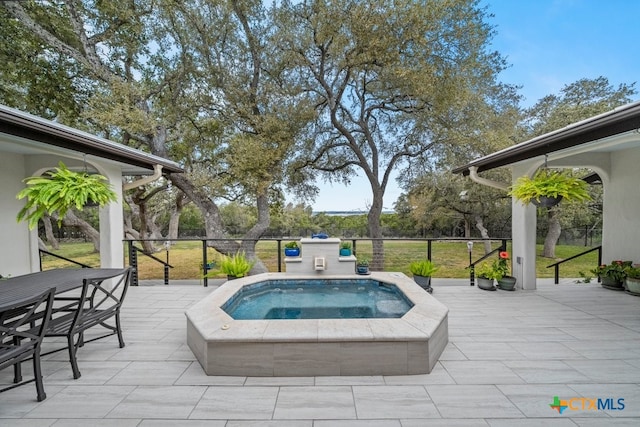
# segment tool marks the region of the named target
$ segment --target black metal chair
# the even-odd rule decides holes
[[[81,375],[78,367],[76,355],[79,347],[81,347],[86,343],[117,334],[120,348],[125,346],[122,334],[120,318],[120,310],[130,284],[132,268],[127,268],[117,275],[92,279],[85,279],[79,297],[56,297],[55,302],[68,302],[61,307],[54,307],[54,311],[45,335],[47,337],[66,337],[68,346],[42,354],[48,354],[67,349],[73,373],[74,379],[78,379]],[[84,331],[99,325],[111,330],[111,332],[88,340],[84,340]],[[115,324],[110,324],[105,322],[113,318]]]
[[[2,392],[32,382],[36,383],[37,398],[38,402],[47,398],[43,385],[40,361],[41,346],[46,329],[50,320],[55,292],[55,287],[34,297],[24,300],[9,307],[4,307],[0,315],[0,371],[10,366],[14,366],[14,384],[0,390]],[[30,357],[33,361],[34,379],[22,381],[21,363]]]

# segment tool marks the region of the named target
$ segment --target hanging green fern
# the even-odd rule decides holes
[[[554,198],[561,197],[565,200],[586,201],[591,200],[588,190],[588,185],[584,180],[570,176],[568,172],[551,171],[547,169],[542,169],[532,178],[525,176],[519,177],[509,193],[511,195],[525,204],[535,200],[539,202],[541,197],[547,197]]]
[[[61,161],[55,170],[46,172],[46,176],[34,176],[24,179],[27,186],[15,196],[19,199],[27,198],[27,202],[17,215],[17,221],[27,220],[30,229],[34,229],[37,225],[39,220],[46,214],[57,212],[61,221],[69,209],[74,207],[80,210],[89,202],[95,203],[101,206],[117,200],[117,196],[105,176],[83,172],[75,172],[68,169]]]

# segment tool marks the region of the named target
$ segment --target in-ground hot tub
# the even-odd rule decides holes
[[[383,299],[383,312],[395,312],[392,316],[362,318],[363,307],[347,303],[349,313],[357,318],[301,318],[237,320],[226,312],[244,297],[261,294],[261,288],[285,281],[295,281],[293,293],[301,287],[299,280],[310,280],[310,286],[343,287],[347,278],[356,287],[364,287],[362,276],[323,276],[321,280],[313,276],[278,273],[261,274],[227,282],[187,311],[187,343],[208,375],[272,376],[383,375],[396,375],[430,373],[448,341],[447,308],[402,273],[373,272],[365,281],[375,287],[393,288],[407,304],[406,313],[399,312],[395,304]],[[291,307],[272,307],[277,312],[288,313],[291,318]],[[322,311],[312,307],[308,313],[315,317]],[[335,311],[336,303],[330,303],[331,312]],[[337,299],[349,300],[350,296]]]

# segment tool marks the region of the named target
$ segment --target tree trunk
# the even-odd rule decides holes
[[[60,249],[60,245],[53,232],[51,221],[51,217],[49,215],[45,215],[42,219],[44,225],[46,240],[51,247],[56,250]]]
[[[178,238],[179,234],[179,222],[182,211],[187,201],[186,198],[182,192],[178,192],[175,202],[172,207],[168,229],[168,234],[167,236],[170,241]],[[171,243],[175,245],[175,242]]]
[[[464,224],[464,228],[465,238],[470,238],[471,236],[471,224],[469,220],[468,221],[467,216],[464,216],[463,220]]]
[[[79,227],[82,232],[88,237],[93,244],[95,252],[99,252],[100,248],[100,235],[98,231],[92,227],[89,223],[78,217],[76,215],[72,210],[69,210],[65,216],[62,221],[63,225],[68,226],[75,226]]]
[[[475,219],[476,221],[476,228],[480,231],[481,237],[485,239],[489,239],[490,238],[489,234],[487,230],[484,226],[483,223],[483,219],[480,215],[476,215]],[[489,240],[484,240],[483,242],[485,255],[492,251],[491,245],[491,241]]]
[[[38,244],[39,250],[49,251],[44,241],[38,236]]]
[[[369,210],[367,217],[369,237],[373,238],[372,245],[372,259],[369,268],[373,271],[384,271],[384,243],[382,240],[382,229],[380,224],[380,220],[383,207],[383,191],[374,191],[373,202]]]
[[[558,211],[556,208],[547,208],[548,226],[548,230],[547,234],[545,238],[543,252],[542,256],[549,258],[555,258],[555,248],[561,233],[561,225],[559,220]]]
[[[255,247],[258,240],[268,228],[270,221],[270,215],[268,199],[265,187],[265,191],[257,197],[256,203],[257,207],[257,223],[244,235],[245,239],[251,239],[242,242],[242,248],[245,252],[248,258],[254,261],[254,265],[250,273],[251,274],[256,274],[268,272],[267,268],[261,260],[256,255]]]
[[[140,223],[140,230],[139,230],[141,242],[140,243],[144,253],[151,254],[155,252],[154,242],[147,241],[146,239],[152,238],[149,232],[149,215],[147,209],[147,201],[144,196],[145,190],[142,188],[136,188],[131,196],[131,197],[129,202],[134,213],[136,209],[132,206],[136,206]]]

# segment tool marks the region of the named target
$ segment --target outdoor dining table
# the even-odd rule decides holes
[[[20,302],[43,292],[55,286],[57,295],[83,287],[83,279],[93,279],[113,276],[124,273],[125,269],[115,268],[85,268],[81,269],[55,269],[32,273],[0,280],[0,313],[4,308]]]

